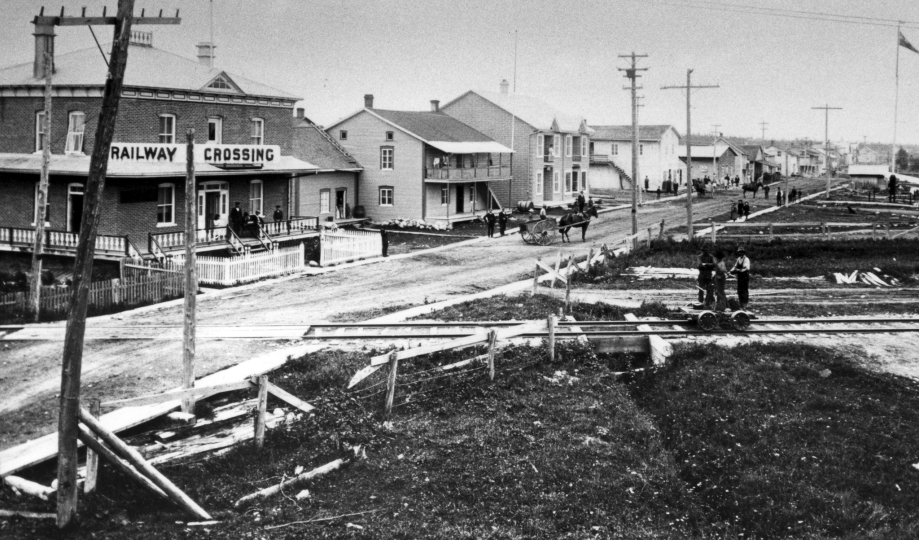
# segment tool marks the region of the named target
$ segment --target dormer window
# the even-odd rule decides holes
[[[219,76],[209,83],[206,88],[221,90],[233,90],[233,87],[224,76]]]

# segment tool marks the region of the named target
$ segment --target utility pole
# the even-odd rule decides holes
[[[718,128],[722,125],[716,124],[712,125],[713,129],[713,174],[712,183],[713,187],[718,182],[720,174],[718,170],[717,159],[717,142],[719,135]]]
[[[644,87],[637,87],[637,78],[641,77],[638,72],[649,70],[646,68],[637,68],[638,58],[647,58],[648,55],[637,55],[634,51],[629,55],[619,55],[619,58],[630,58],[630,68],[616,68],[620,71],[624,71],[626,76],[631,82],[630,86],[623,88],[631,91],[632,123],[632,204],[631,212],[632,222],[632,235],[637,235],[638,229],[637,208],[639,173],[639,135],[637,90]],[[633,238],[633,249],[637,244],[637,238]]]
[[[842,107],[831,107],[827,104],[823,107],[811,107],[815,110],[825,110],[825,165],[826,189],[825,198],[829,200],[830,194],[831,183],[830,176],[830,153],[828,131],[828,115],[830,110],[842,110]]]
[[[43,57],[45,79],[44,98],[44,108],[42,118],[42,165],[37,197],[37,206],[35,218],[35,230],[33,246],[32,267],[32,273],[30,279],[30,304],[34,323],[39,321],[40,309],[42,261],[48,191],[49,187],[49,171],[51,156],[51,139],[50,134],[51,124],[52,94],[53,59],[50,53],[46,52]]]
[[[766,126],[770,124],[763,121],[759,123],[761,127],[763,146],[765,146],[765,136]]]
[[[662,86],[661,89],[682,89],[686,91],[687,123],[686,134],[687,176],[687,225],[688,237],[691,242],[694,236],[692,192],[693,192],[692,175],[691,136],[691,94],[693,89],[721,88],[719,85],[699,85],[693,86],[691,83],[691,75],[694,69],[687,69],[687,78],[685,86],[672,85],[668,86]]]
[[[189,389],[194,387],[195,375],[196,329],[196,296],[197,290],[196,267],[196,207],[194,155],[195,129],[188,129],[186,158],[187,166],[185,193],[185,235],[186,239],[184,272],[185,276],[184,307],[183,388]],[[182,412],[194,414],[195,406],[195,399],[193,395],[182,399]]]
[[[80,233],[76,251],[63,354],[58,430],[57,505],[57,524],[60,529],[74,525],[77,508],[77,442],[83,345],[85,331],[88,296],[95,250],[96,228],[101,216],[98,208],[103,190],[110,149],[112,143],[126,64],[132,24],[179,24],[178,11],[175,18],[149,17],[133,18],[134,0],[119,0],[116,16],[88,17],[84,9],[81,16],[65,17],[63,7],[60,16],[44,16],[44,8],[33,21],[37,35],[53,35],[53,26],[100,25],[114,25],[114,36],[103,93],[100,113],[84,196]],[[53,53],[53,46],[47,50]]]

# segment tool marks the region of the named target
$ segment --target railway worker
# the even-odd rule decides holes
[[[749,274],[751,265],[750,261],[745,252],[745,248],[741,246],[737,248],[736,252],[737,256],[735,263],[730,272],[737,276],[737,293],[741,309],[745,309],[749,301]]]
[[[714,289],[713,274],[716,265],[714,257],[711,255],[709,246],[703,246],[698,265],[699,274],[698,281],[699,290],[698,295],[699,301],[703,306],[704,309],[711,309],[714,302]]]
[[[724,255],[723,251],[719,250],[714,253],[715,263],[714,273],[715,305],[715,311],[724,311],[727,306],[727,299],[725,291],[725,286],[727,274],[727,270],[724,261]]]
[[[490,208],[489,208],[484,218],[487,228],[487,236],[491,238],[494,236],[496,218],[494,214]]]
[[[505,233],[508,220],[506,213],[503,210],[498,213],[498,219],[499,231],[501,236],[505,236]]]

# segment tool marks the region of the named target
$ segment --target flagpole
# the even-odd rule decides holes
[[[896,174],[896,158],[895,151],[897,136],[898,97],[899,93],[899,60],[900,38],[901,34],[900,27],[898,24],[897,31],[896,56],[895,87],[895,109],[894,114],[893,141],[891,147],[891,172]]]

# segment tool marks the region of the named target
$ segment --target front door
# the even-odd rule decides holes
[[[68,187],[68,214],[67,231],[79,234],[81,228],[81,224],[83,212],[84,188],[82,185],[72,185]]]
[[[340,188],[336,190],[336,198],[335,202],[336,206],[336,219],[346,219],[351,217],[346,214],[346,189]]]
[[[221,228],[226,226],[228,222],[229,201],[229,182],[207,182],[199,184],[197,207],[197,228],[202,229],[206,229]]]
[[[456,213],[459,214],[464,213],[464,199],[465,201],[464,192],[464,185],[460,184],[456,186]]]

